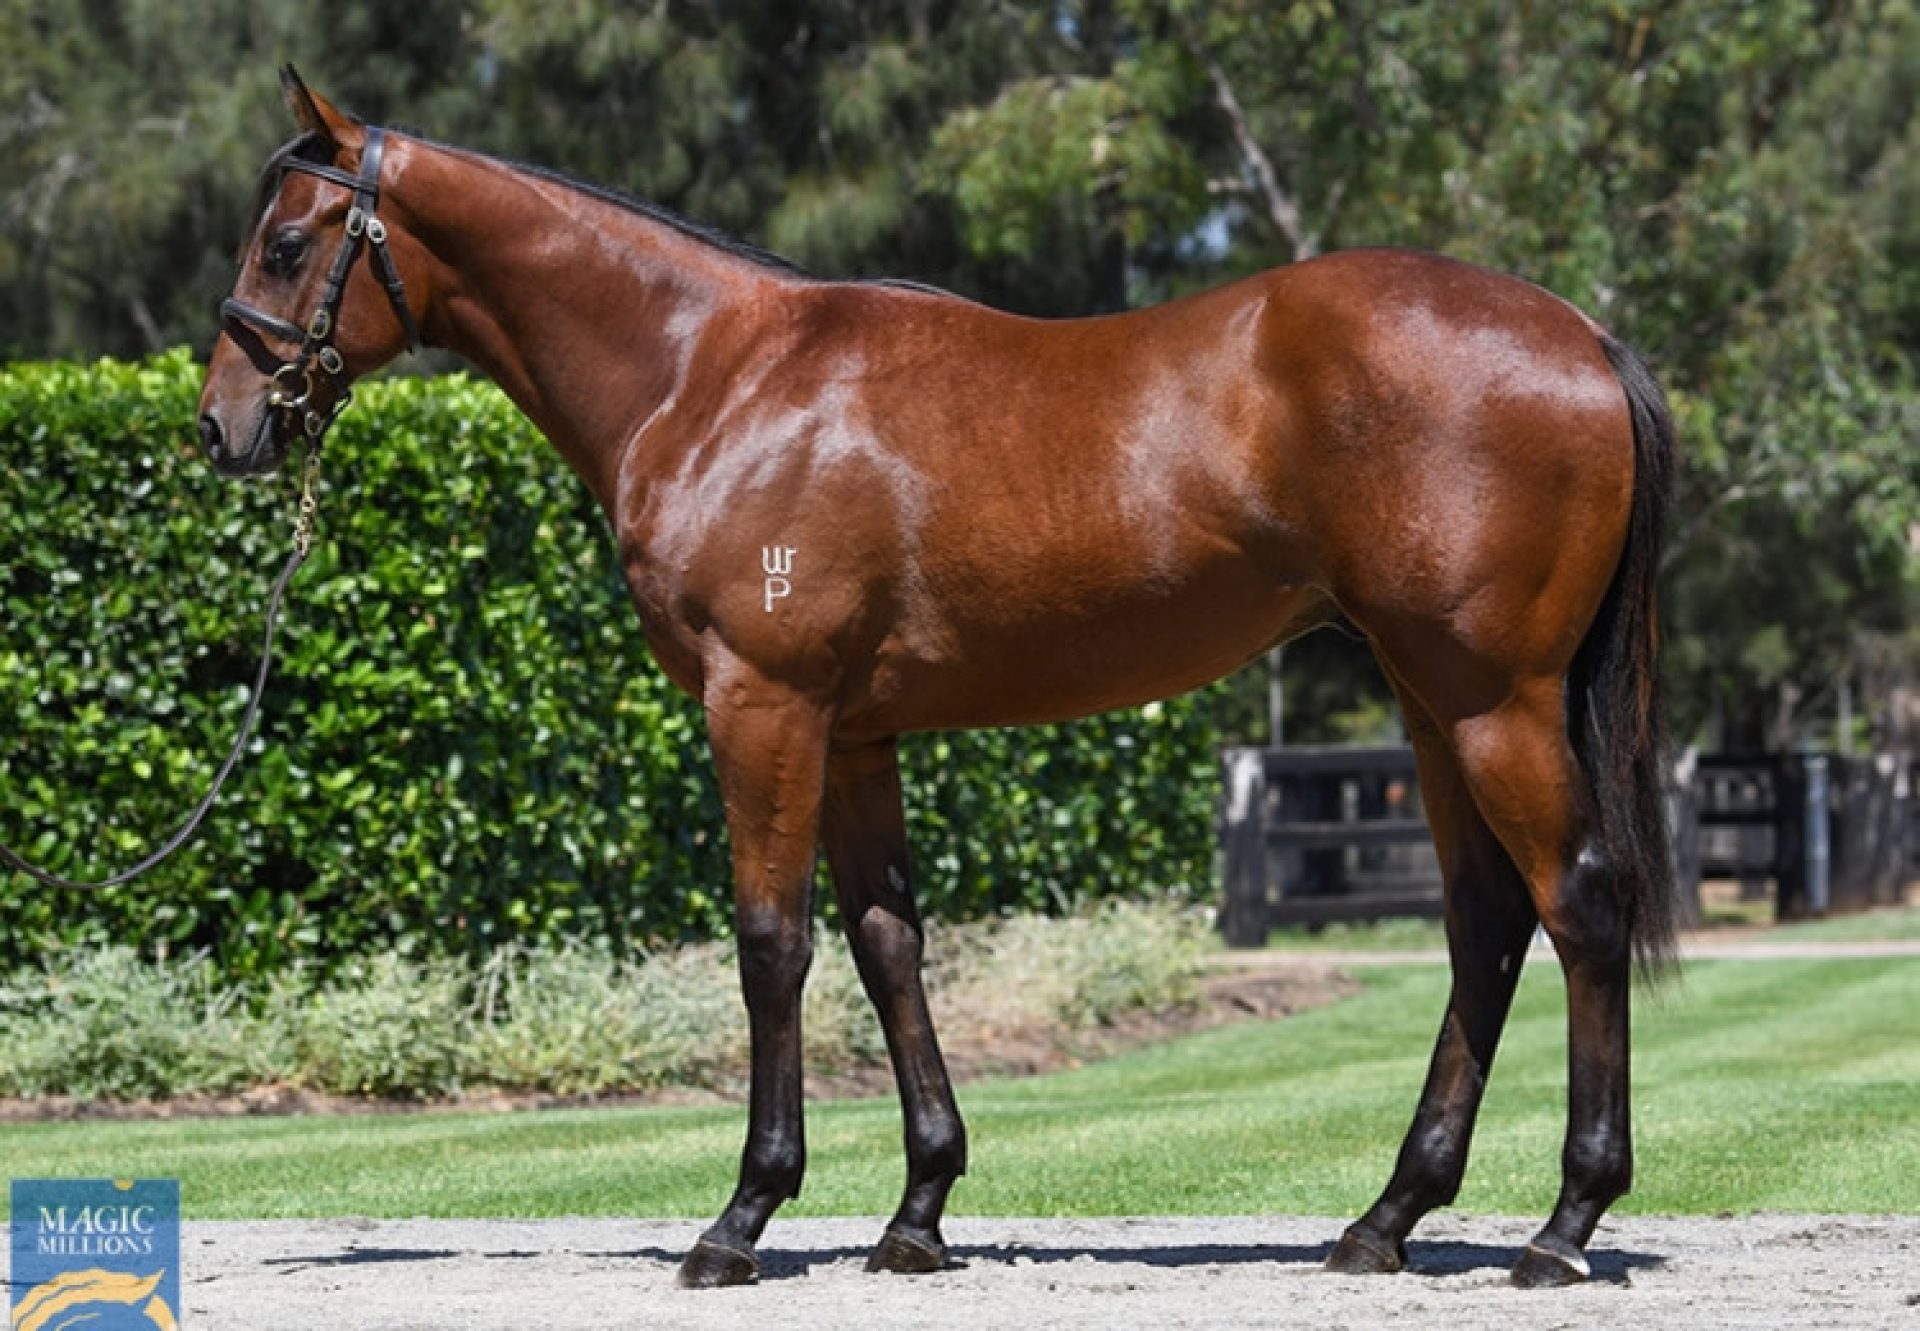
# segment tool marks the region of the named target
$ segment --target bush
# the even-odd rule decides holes
[[[472,1072],[468,1006],[469,978],[462,964],[446,959],[423,965],[388,951],[344,967],[310,996],[289,985],[276,986],[266,1009],[265,1024],[291,1033],[292,1080],[313,1089],[336,1094],[428,1099],[458,1093]]]
[[[251,1036],[253,1023],[233,992],[222,987],[205,955],[168,963],[147,963],[124,945],[51,954],[41,968],[20,971],[0,987],[0,1094],[19,1096],[69,1095],[87,1099],[138,1099],[235,1090],[275,1075],[262,1044]]]
[[[399,952],[483,957],[510,943],[595,938],[621,950],[725,933],[731,916],[724,829],[699,711],[654,669],[616,568],[602,515],[554,453],[492,386],[459,376],[370,382],[330,438],[315,554],[297,581],[253,752],[194,847],[135,885],[82,898],[0,879],[0,964],[21,962],[58,943],[115,941],[142,949],[210,950],[228,975],[258,977],[295,960]],[[17,365],[0,374],[0,718],[0,838],[72,877],[116,869],[168,831],[201,791],[232,735],[255,663],[265,589],[288,546],[294,479],[240,486],[219,480],[199,455],[193,425],[200,372],[183,350],[143,364]],[[1061,728],[934,736],[908,741],[906,762],[923,905],[936,918],[1053,908],[1143,888],[1203,890],[1209,882],[1214,732],[1205,695]]]
[[[728,1086],[746,1061],[747,1030],[729,948],[707,944],[672,950],[638,962],[616,959],[603,948],[513,949],[498,954],[485,966],[475,1062],[495,1085],[565,1094],[591,1094],[679,1086],[718,1089]]]
[[[220,989],[208,958],[145,961],[123,947],[65,952],[0,982],[0,1095],[142,1100],[283,1083],[335,1094],[430,1100],[477,1088],[576,1095],[686,1088],[739,1092],[747,1086],[748,1038],[732,948],[705,942],[629,961],[597,946],[513,947],[475,964],[451,957],[423,963],[389,951],[318,974],[292,971],[249,986]],[[951,1047],[980,1047],[1004,1038],[1044,1042],[1109,1024],[1132,1012],[1168,1010],[1190,1002],[1201,965],[1203,930],[1193,913],[1153,904],[1112,906],[1066,920],[1025,917],[940,928],[930,942],[929,999]],[[886,1065],[885,1043],[842,940],[821,934],[804,1002],[807,1066],[836,1073]]]
[[[1194,916],[1156,903],[1113,902],[1087,913],[1059,920],[1027,915],[939,933],[932,955],[934,972],[929,987],[940,998],[936,1018],[950,1011],[971,1022],[1009,1029],[1038,1026],[1051,1021],[1073,1031],[1111,1024],[1125,1013],[1174,1009],[1193,1002],[1207,937]]]

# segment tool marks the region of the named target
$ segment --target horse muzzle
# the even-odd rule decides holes
[[[286,412],[273,409],[263,402],[251,413],[251,420],[238,432],[229,428],[218,411],[207,411],[200,416],[198,425],[200,437],[210,462],[221,475],[230,478],[242,478],[270,474],[281,466],[289,450],[293,431]]]

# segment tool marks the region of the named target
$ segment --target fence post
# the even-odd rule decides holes
[[[1223,755],[1225,803],[1222,828],[1224,897],[1220,926],[1227,945],[1235,947],[1262,947],[1267,941],[1269,896],[1266,813],[1268,801],[1263,751],[1255,747],[1228,748]]]
[[[1698,927],[1703,917],[1701,898],[1702,865],[1700,807],[1700,792],[1697,783],[1698,751],[1689,746],[1672,765],[1664,793],[1670,833],[1671,866],[1680,907],[1680,921],[1683,927]]]
[[[1829,809],[1829,767],[1825,755],[1805,752],[1779,754],[1776,771],[1775,832],[1776,918],[1783,920],[1820,917],[1829,911],[1831,891],[1831,843]]]
[[[1804,842],[1807,867],[1805,875],[1807,914],[1817,917],[1825,916],[1830,908],[1831,862],[1829,780],[1829,762],[1824,754],[1806,754],[1804,758],[1804,793],[1803,816],[1806,822]]]

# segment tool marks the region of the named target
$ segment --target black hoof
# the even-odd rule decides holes
[[[1364,1233],[1356,1227],[1349,1227],[1325,1262],[1325,1269],[1330,1272],[1349,1275],[1368,1275],[1397,1273],[1405,1268],[1404,1244],[1389,1245],[1379,1238]]]
[[[678,1283],[682,1288],[697,1289],[737,1286],[756,1283],[758,1274],[758,1263],[753,1253],[721,1245],[703,1238],[699,1240],[683,1261],[678,1274]]]
[[[1581,1283],[1590,1277],[1591,1271],[1587,1258],[1579,1249],[1551,1235],[1541,1234],[1529,1244],[1511,1273],[1511,1284],[1523,1288],[1552,1288]]]
[[[931,1243],[896,1229],[888,1229],[866,1262],[866,1271],[902,1274],[926,1274],[941,1270],[946,1265],[946,1250],[936,1235]]]

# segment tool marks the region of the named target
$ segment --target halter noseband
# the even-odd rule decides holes
[[[347,278],[364,244],[369,250],[373,267],[408,338],[410,349],[418,350],[422,341],[398,271],[386,247],[387,229],[375,214],[386,132],[378,127],[367,127],[359,174],[350,174],[332,166],[289,157],[282,165],[348,187],[353,193],[342,242],[326,278],[321,301],[303,328],[230,297],[221,303],[221,316],[300,347],[295,359],[281,363],[270,375],[269,406],[299,417],[304,434],[316,441],[352,397],[342,388],[324,413],[311,404],[318,381],[330,382],[344,373],[344,360],[333,343]]]

